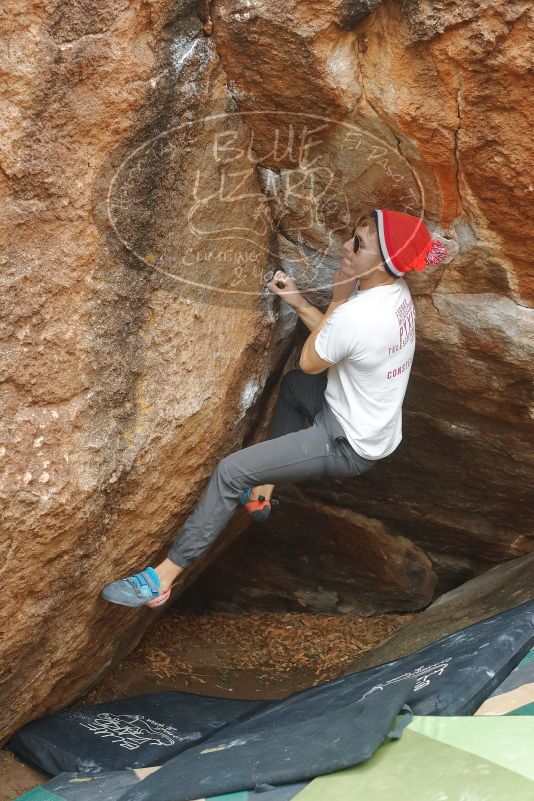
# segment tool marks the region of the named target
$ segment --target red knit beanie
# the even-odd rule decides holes
[[[373,216],[377,227],[380,251],[386,271],[393,277],[398,278],[412,270],[422,270],[428,265],[437,265],[444,259],[448,252],[446,246],[437,240],[433,240],[429,231],[421,219],[415,216],[393,210],[383,208],[373,210]]]

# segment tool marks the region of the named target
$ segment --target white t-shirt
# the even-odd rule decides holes
[[[346,302],[335,309],[315,339],[315,348],[320,358],[330,362],[325,398],[342,426],[351,445],[362,456],[371,460],[383,458],[393,452],[402,439],[402,405],[408,382],[415,349],[415,311],[409,289],[404,279],[400,278],[393,283],[354,292]]]

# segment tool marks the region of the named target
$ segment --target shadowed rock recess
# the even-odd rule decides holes
[[[211,560],[214,579],[231,574],[242,596],[227,602],[341,612],[422,609],[436,595],[493,566],[532,550],[532,293],[531,102],[526,80],[532,59],[532,6],[527,0],[454,3],[417,0],[305,2],[125,2],[98,0],[22,5],[13,0],[1,20],[3,38],[0,161],[5,213],[2,229],[1,478],[0,739],[28,720],[74,701],[137,642],[155,614],[109,606],[97,596],[103,584],[159,558],[193,508],[219,458],[263,436],[280,377],[293,364],[303,335],[292,311],[261,289],[268,271],[281,267],[297,276],[307,298],[324,308],[350,220],[362,209],[383,206],[424,214],[431,230],[448,244],[451,256],[437,268],[408,279],[417,310],[417,349],[404,409],[403,441],[395,453],[370,473],[351,482],[332,479],[279,489],[284,503],[271,517],[271,537],[250,528],[222,559],[219,555],[248,525],[239,511],[213,550],[183,583],[188,584]],[[258,537],[255,575],[248,554],[252,537]]]

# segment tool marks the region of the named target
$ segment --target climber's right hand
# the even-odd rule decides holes
[[[272,293],[277,295],[285,302],[293,308],[296,308],[305,304],[306,302],[299,290],[295,279],[279,269],[274,274],[271,280],[265,284],[266,288]]]

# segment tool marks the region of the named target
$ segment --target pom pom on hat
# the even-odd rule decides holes
[[[427,227],[419,217],[395,210],[385,209],[373,209],[373,215],[377,228],[380,252],[386,271],[395,278],[401,277],[406,273],[413,270],[419,271],[428,266],[434,266],[440,263],[446,257],[448,250],[442,242],[433,239]]]
[[[441,242],[437,240],[432,240],[431,244],[431,248],[426,255],[425,261],[427,265],[435,266],[441,262],[447,256],[448,252],[447,247]]]

